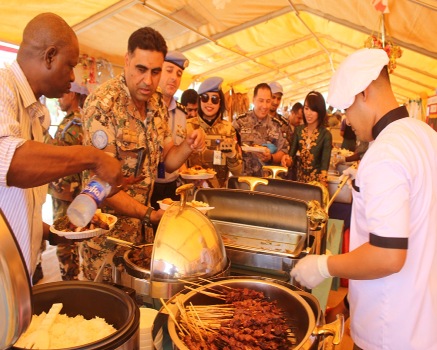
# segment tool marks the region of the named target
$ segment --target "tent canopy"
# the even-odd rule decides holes
[[[369,0],[165,0],[124,0],[120,1],[108,0],[91,1],[85,0],[42,1],[26,0],[0,3],[0,41],[20,45],[24,27],[29,20],[39,13],[52,12],[59,14],[70,24],[78,35],[81,53],[98,58],[104,58],[120,69],[123,65],[128,39],[131,33],[142,26],[151,26],[160,32],[166,40],[170,50],[178,50],[184,53],[191,62],[185,72],[181,88],[185,89],[194,81],[202,81],[209,76],[221,76],[224,80],[224,89],[251,94],[255,85],[262,82],[278,81],[284,88],[284,101],[291,102],[302,100],[309,91],[316,90],[326,94],[333,72],[347,55],[360,48],[371,34],[381,37],[382,17]],[[402,48],[402,57],[396,60],[397,66],[391,76],[392,85],[399,103],[436,94],[437,81],[437,48],[433,36],[437,31],[437,6],[435,0],[389,0],[389,13],[384,16],[385,37]]]

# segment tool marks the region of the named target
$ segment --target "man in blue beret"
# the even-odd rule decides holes
[[[189,60],[181,53],[177,51],[169,51],[165,57],[162,69],[161,77],[159,83],[159,87],[162,93],[164,103],[168,110],[168,117],[167,121],[172,134],[173,141],[175,145],[180,145],[186,136],[186,122],[187,116],[184,107],[173,97],[179,88],[184,70],[189,64]],[[170,173],[166,172],[164,166],[164,162],[161,160],[158,167],[158,171],[155,177],[155,181],[154,188],[151,199],[151,204],[157,211],[159,208],[157,201],[167,198],[171,198],[174,200],[179,200],[175,193],[177,186],[177,181],[179,174],[179,169]]]

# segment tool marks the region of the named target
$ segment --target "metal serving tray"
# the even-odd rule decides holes
[[[215,220],[212,220],[217,232],[221,235],[225,247],[247,250],[256,253],[266,253],[278,255],[286,257],[295,257],[299,255],[305,245],[307,236],[306,232],[299,232],[276,229],[265,227],[261,227]]]

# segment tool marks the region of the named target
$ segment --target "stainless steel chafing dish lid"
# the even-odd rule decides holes
[[[293,232],[300,232],[306,234],[308,231],[308,223],[306,214],[308,207],[307,203],[303,200],[293,199],[282,196],[253,191],[249,191],[234,189],[211,189],[203,188],[196,191],[195,196],[195,200],[203,201],[216,208],[208,213],[209,219],[213,220],[237,223],[273,229],[287,230]]]
[[[172,204],[165,212],[158,227],[153,247],[151,266],[151,281],[167,281],[187,278],[204,277],[212,276],[224,270],[227,265],[227,256],[221,236],[217,234],[214,226],[208,217],[193,207],[185,205],[184,184],[179,192],[181,192],[181,201]]]
[[[195,195],[196,200],[204,201],[215,207],[208,215],[224,242],[226,248],[233,248],[256,253],[265,253],[289,257],[298,256],[308,243],[308,237],[309,223],[307,217],[308,206],[306,202],[281,196],[252,191],[225,189],[199,189]]]
[[[0,329],[0,349],[5,349],[11,347],[18,339],[21,334],[26,330],[30,323],[32,315],[31,290],[30,279],[23,256],[11,228],[8,223],[1,209],[0,210],[0,308],[0,324],[3,325]]]
[[[323,193],[321,188],[317,186],[305,183],[281,179],[265,178],[258,178],[257,183],[253,184],[254,188],[254,191],[273,194],[307,201],[316,200],[322,203],[323,199]],[[256,181],[246,177],[230,177],[228,180],[228,189],[234,189],[249,190],[251,186],[250,181]],[[268,184],[264,184],[266,180]]]

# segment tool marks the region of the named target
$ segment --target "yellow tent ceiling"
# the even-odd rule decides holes
[[[289,102],[300,100],[311,90],[327,91],[332,72],[348,54],[362,47],[370,34],[380,34],[381,18],[369,0],[149,0],[145,1],[131,0],[115,1],[111,0],[89,1],[80,0],[20,1],[3,1],[0,5],[0,41],[19,45],[24,25],[38,13],[50,11],[61,15],[74,29],[78,35],[82,53],[108,60],[116,67],[122,67],[129,35],[139,27],[150,26],[161,32],[167,41],[169,49],[182,51],[191,61],[184,75],[183,89],[194,81],[201,81],[207,77],[215,75],[223,77],[225,81],[224,90],[232,88],[237,92],[251,92],[254,86],[261,82],[277,81],[283,85],[285,92],[284,101]],[[434,95],[437,84],[437,46],[433,37],[437,30],[437,2],[433,0],[389,0],[390,13],[385,16],[385,25],[388,38],[401,47],[403,52],[392,75],[392,83],[399,102]]]

